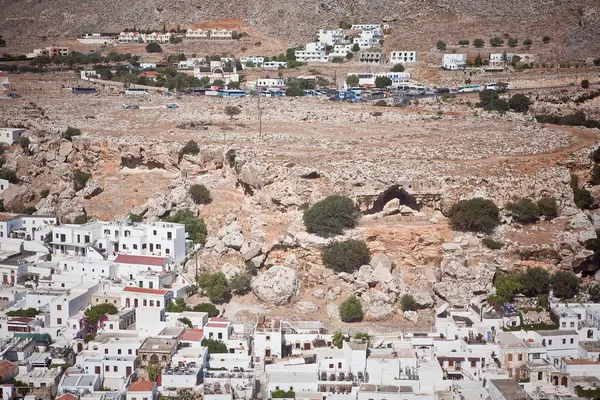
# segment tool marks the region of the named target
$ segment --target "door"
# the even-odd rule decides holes
[[[132,372],[132,368],[129,366],[127,366],[126,369],[126,377],[129,377],[130,376]]]
[[[95,373],[96,375],[100,375],[101,371],[101,370],[100,366],[96,366],[95,369]]]
[[[134,308],[138,308],[138,299],[134,299]]]

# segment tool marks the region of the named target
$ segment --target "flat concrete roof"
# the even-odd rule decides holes
[[[521,387],[516,380],[512,379],[493,379],[489,381],[498,389],[506,400],[528,400],[529,398],[526,393]]]
[[[568,336],[572,335],[577,336],[578,334],[576,331],[572,330],[538,330],[540,331],[535,331],[541,336]]]

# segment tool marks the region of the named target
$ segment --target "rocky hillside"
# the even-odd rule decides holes
[[[377,0],[368,3],[352,0],[301,0],[292,2],[281,0],[250,0],[241,2],[216,0],[210,2],[151,0],[136,0],[126,3],[115,0],[97,1],[57,0],[50,3],[42,0],[0,0],[0,33],[9,40],[30,39],[79,34],[92,31],[118,31],[126,27],[161,28],[163,24],[188,26],[205,21],[226,18],[241,18],[251,27],[291,43],[297,43],[313,39],[317,29],[337,26],[341,20],[360,22],[389,21],[394,31],[385,46],[401,46],[407,50],[430,51],[439,38],[453,44],[459,39],[480,37],[485,38],[506,33],[519,38],[532,37],[536,46],[548,55],[560,45],[562,57],[579,58],[597,55],[600,51],[600,27],[597,23],[600,18],[600,3],[595,0],[534,0],[527,2],[507,0],[501,2],[490,0],[405,0],[401,1]],[[542,47],[541,38],[545,35],[552,36],[552,46]]]

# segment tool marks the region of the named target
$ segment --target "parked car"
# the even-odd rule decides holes
[[[9,93],[8,92],[7,97],[11,98],[16,99],[20,98],[21,96],[15,93]]]
[[[450,93],[450,89],[448,88],[439,88],[435,90],[435,93],[441,94],[445,94]]]
[[[174,109],[179,108],[178,104],[174,103],[169,103],[168,105],[167,103],[167,108],[172,109]]]
[[[139,109],[139,105],[135,104],[133,104],[125,103],[127,104],[123,104],[122,107],[124,109]]]

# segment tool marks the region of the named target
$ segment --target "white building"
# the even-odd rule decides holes
[[[329,62],[329,57],[324,50],[317,51],[301,50],[295,50],[295,56],[297,61],[306,62]]]
[[[287,62],[273,61],[265,61],[262,67],[266,69],[272,69],[287,68],[288,66]]]
[[[78,38],[78,42],[86,44],[101,44],[99,45],[111,44],[115,42],[115,37],[99,33],[86,33],[85,35]]]
[[[11,145],[19,140],[21,136],[25,133],[25,129],[7,128],[0,128],[0,142],[5,143],[9,145]]]
[[[246,68],[248,63],[250,62],[256,67],[260,67],[263,65],[264,61],[264,57],[261,57],[249,56],[247,57],[241,57],[237,60],[241,63],[242,67],[242,68]]]
[[[391,51],[390,53],[390,57],[389,62],[393,64],[404,63],[412,63],[417,62],[417,52],[415,51]]]
[[[359,30],[361,31],[366,30],[381,29],[383,25],[379,24],[354,24],[353,26],[352,24],[351,30]],[[386,29],[385,27],[382,28]]]
[[[126,395],[126,400],[157,400],[158,397],[157,386],[155,382],[141,380],[132,383],[128,389]]]
[[[364,37],[360,36],[358,37],[353,38],[353,44],[357,44],[361,50],[371,48],[378,41],[372,37]]]
[[[173,297],[173,293],[171,291],[163,289],[150,289],[134,287],[125,287],[121,295],[121,303],[125,308],[151,307],[155,307],[160,310],[165,309]]]
[[[63,376],[58,386],[58,393],[84,393],[97,391],[100,387],[100,376],[95,374],[85,374],[82,369],[70,368]]]
[[[201,39],[206,40],[210,38],[210,32],[211,31],[198,28],[200,29],[194,29],[190,28],[186,30],[185,38],[188,39]]]
[[[252,86],[259,90],[261,89],[276,88],[285,88],[285,80],[281,78],[260,78],[256,80]]]
[[[467,58],[467,54],[443,54],[442,68],[450,70],[456,70],[464,68],[466,66]]]
[[[383,63],[385,60],[385,56],[383,53],[377,52],[361,52],[359,55],[359,61],[362,63],[376,64]]]
[[[334,47],[333,51],[331,54],[332,57],[346,57],[348,53],[352,52],[352,49],[353,45],[351,44],[335,44]]]
[[[357,400],[415,400],[415,395],[411,386],[378,385],[374,384],[362,384],[358,391]]]
[[[323,43],[327,45],[333,46],[335,44],[344,40],[344,33],[343,29],[332,29],[334,30],[319,29],[317,37],[317,41]]]

